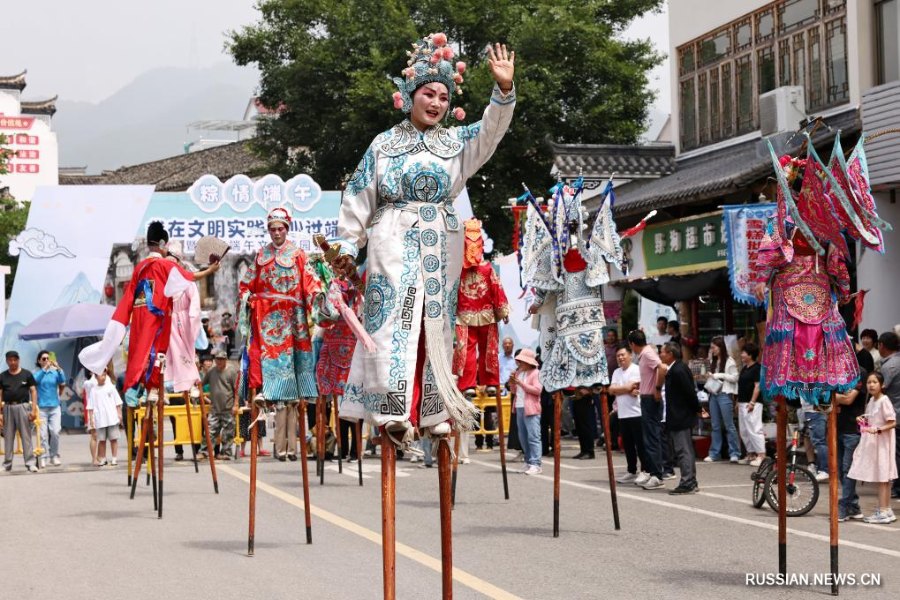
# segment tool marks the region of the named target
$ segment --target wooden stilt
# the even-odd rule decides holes
[[[191,444],[191,448],[195,473],[199,473],[199,466],[197,458],[197,453],[193,428],[191,410],[191,400],[189,391],[183,391],[183,398],[185,405],[186,416],[188,424],[189,435]]]
[[[306,438],[307,414],[307,404],[306,400],[301,400],[299,420],[300,424],[300,436],[302,448],[300,455],[302,482],[303,489],[306,537],[307,544],[312,544],[311,521],[308,469]]]
[[[363,466],[362,468],[363,454],[362,421],[358,419],[355,424],[354,436],[357,447],[358,478],[359,486],[363,487]]]
[[[560,443],[561,399],[561,392],[556,392],[553,397],[554,405],[553,443],[554,445],[554,473],[553,496],[553,538],[559,537],[559,511],[560,489],[560,464],[561,460]]]
[[[600,395],[601,411],[601,416],[605,439],[606,440],[605,449],[606,454],[613,515],[615,530],[620,530],[620,523],[617,500],[616,479],[615,479],[611,447],[612,441],[610,427],[610,420],[608,400],[608,388],[604,386]]]
[[[160,372],[160,382],[158,390],[159,395],[157,403],[157,452],[158,458],[157,463],[159,488],[158,519],[161,519],[163,515],[163,505],[164,457],[164,435],[163,430],[164,410],[165,404],[164,400],[166,391],[162,382],[163,376],[162,377],[163,369]]]
[[[149,441],[147,450],[148,452],[148,458],[147,465],[152,483],[152,487],[153,505],[154,511],[158,511],[158,492],[157,469],[157,463],[155,451],[157,440],[157,436],[152,413],[155,407],[149,406],[148,410],[151,414],[148,439]]]
[[[451,492],[451,500],[450,504],[451,508],[455,507],[455,501],[457,478],[457,474],[459,459],[461,436],[459,432],[454,431],[452,435],[454,446],[454,451],[452,461]]]
[[[141,423],[141,431],[137,448],[138,449],[133,474],[131,481],[131,486],[130,499],[134,499],[138,480],[148,441],[150,428],[149,420],[150,410],[150,406],[145,406],[145,410],[144,417]]]
[[[215,493],[218,494],[219,492],[215,462],[215,454],[208,423],[208,416],[206,408],[206,399],[201,386],[200,394],[201,429],[206,441],[208,450],[207,455],[211,473]],[[190,414],[188,418],[190,419]]]
[[[396,449],[382,428],[381,437],[381,475],[382,497],[382,540],[383,562],[383,600],[396,600],[395,572],[396,550],[395,525],[395,494],[396,490],[395,481]]]
[[[831,594],[835,596],[839,595],[839,587],[837,582],[839,542],[838,502],[839,494],[840,467],[838,463],[837,436],[837,427],[836,423],[837,417],[834,394],[832,392],[831,403],[831,409],[827,416],[827,439],[829,474],[830,559],[830,564],[832,576]]]
[[[438,446],[438,463],[440,506],[442,575],[442,600],[449,600],[453,598],[452,553],[452,508],[450,452],[448,440],[444,438],[437,440]],[[457,435],[455,444],[459,444],[459,436]]]
[[[255,528],[255,514],[256,492],[257,467],[258,445],[258,425],[257,421],[259,408],[254,401],[251,406],[250,425],[250,441],[251,445],[250,460],[249,514],[248,547],[248,556],[254,556]],[[250,391],[249,398],[254,398],[256,394],[256,389]]]
[[[786,575],[786,507],[787,503],[786,484],[787,444],[787,419],[786,402],[784,397],[780,396],[775,398],[777,403],[776,424],[777,429],[776,440],[776,449],[777,491],[779,509],[778,514],[778,536],[779,570],[780,575]]]
[[[496,401],[496,406],[498,425],[498,437],[500,453],[502,479],[505,499],[509,501],[509,490],[507,472],[505,433],[504,429],[502,403],[502,386],[497,386]]]
[[[132,469],[134,449],[134,407],[128,406],[126,410],[126,430],[127,452],[128,485],[130,489],[132,482],[134,478],[132,474]]]
[[[325,450],[326,422],[325,398],[319,397],[316,402],[316,437],[317,459],[317,475],[320,479],[320,485],[324,485],[324,462]]]
[[[332,395],[333,403],[335,434],[336,441],[335,448],[338,461],[338,472],[342,474],[342,461],[341,454],[342,456],[341,437],[341,428],[339,414],[339,403],[337,395]]]

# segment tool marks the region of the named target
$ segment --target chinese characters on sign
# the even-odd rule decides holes
[[[227,242],[233,252],[240,254],[253,254],[268,241],[265,218],[238,218],[150,219],[162,221],[172,240],[181,240],[185,253],[193,253],[197,242],[202,236],[215,236]],[[309,251],[313,248],[311,242],[313,234],[321,234],[330,239],[337,237],[337,218],[318,218],[304,219],[300,218],[292,222],[289,236],[305,251]]]
[[[643,238],[643,247],[648,275],[673,274],[723,267],[726,265],[725,234],[721,213],[713,213],[647,226]]]
[[[40,136],[21,132],[31,130],[35,120],[33,117],[9,116],[0,115],[0,132],[6,135],[8,148],[15,153],[8,162],[7,168],[10,173],[19,174],[37,174],[41,172],[39,160],[41,152],[33,147],[40,145]]]
[[[308,175],[302,174],[294,177],[286,182],[276,175],[269,174],[255,181],[244,175],[236,175],[224,183],[212,175],[206,175],[197,180],[187,191],[191,199],[203,212],[213,213],[223,206],[228,206],[238,213],[246,212],[256,205],[268,210],[277,206],[290,205],[294,211],[308,212],[318,203],[322,195],[321,187]]]

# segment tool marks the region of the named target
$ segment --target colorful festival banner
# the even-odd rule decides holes
[[[768,219],[775,217],[776,211],[776,204],[756,204],[752,205],[732,205],[724,207],[723,219],[726,235],[727,260],[730,284],[733,296],[737,301],[756,306],[762,305],[753,295],[751,279],[752,268],[755,264],[758,250]]]

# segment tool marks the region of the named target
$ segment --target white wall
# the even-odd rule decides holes
[[[10,173],[0,176],[0,187],[9,186],[11,194],[19,201],[31,200],[35,191],[38,186],[58,184],[58,145],[56,133],[51,130],[50,125],[36,117],[30,130],[0,129],[9,139],[8,147],[14,150],[37,150],[41,153],[39,160],[29,162],[39,162],[40,172],[36,174],[30,173]],[[5,117],[20,116],[20,106],[19,101],[15,95],[0,90],[0,113]],[[14,138],[15,134],[25,134],[38,137],[40,141],[39,145],[17,145]]]
[[[866,296],[861,327],[874,329],[880,333],[887,330],[900,323],[900,202],[891,203],[889,193],[875,193],[879,216],[893,225],[894,231],[884,233],[886,252],[883,256],[869,250],[861,254],[857,267],[858,288],[869,290]]]

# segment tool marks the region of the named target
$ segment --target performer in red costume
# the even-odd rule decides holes
[[[190,273],[175,263],[165,259],[168,253],[166,247],[169,237],[162,223],[154,221],[147,228],[147,244],[150,249],[149,255],[137,265],[101,341],[85,348],[79,355],[80,362],[94,374],[104,370],[125,336],[126,328],[130,324],[127,366],[124,385],[127,390],[141,382],[155,394],[160,382],[155,359],[158,354],[165,354],[168,348],[171,328],[172,299],[198,280],[218,271],[220,265],[216,263],[197,273]]]
[[[459,389],[469,395],[474,394],[475,385],[488,386],[487,395],[494,395],[499,384],[499,331],[497,323],[501,320],[508,324],[509,305],[501,283],[492,265],[483,258],[483,242],[481,221],[473,218],[465,221],[465,249],[457,301],[455,371],[459,376],[457,384]]]

